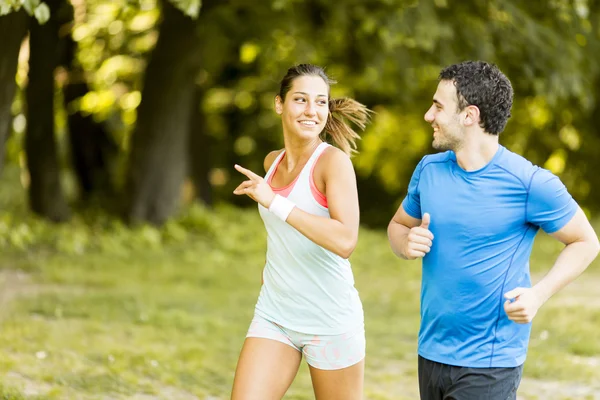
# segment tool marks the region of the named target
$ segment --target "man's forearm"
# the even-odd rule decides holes
[[[533,287],[543,303],[580,275],[585,270],[598,254],[599,246],[597,241],[592,240],[571,243],[564,248],[559,255],[553,267],[544,278]]]
[[[407,257],[405,253],[407,237],[409,232],[410,232],[410,228],[398,223],[391,221],[388,227],[388,238],[391,247],[394,254],[401,258],[409,260],[415,259]]]

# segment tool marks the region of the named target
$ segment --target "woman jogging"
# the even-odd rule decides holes
[[[290,68],[281,83],[279,94],[275,97],[275,110],[281,116],[285,148],[268,154],[264,160],[265,178],[237,165],[236,169],[248,178],[233,191],[238,195],[247,195],[256,201],[267,231],[267,254],[263,277],[263,284],[237,366],[232,393],[232,400],[267,399],[281,399],[291,384],[298,370],[303,354],[308,362],[316,400],[362,399],[364,372],[365,340],[363,311],[348,259],[356,245],[359,226],[359,209],[355,174],[349,155],[355,148],[355,140],[360,136],[344,121],[349,120],[364,130],[370,111],[363,105],[351,99],[331,99],[329,95],[332,82],[322,68],[307,63]],[[325,143],[326,136],[331,137],[337,148]]]

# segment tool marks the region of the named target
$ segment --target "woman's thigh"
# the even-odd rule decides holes
[[[364,367],[365,359],[351,366],[342,369],[332,370],[324,370],[309,366],[316,400],[363,400],[364,372]]]
[[[288,389],[297,373],[301,359],[301,353],[289,345],[276,340],[264,338],[248,337],[245,341],[239,358],[234,380],[231,399],[236,400],[280,400]]]
[[[359,400],[363,398],[364,364],[366,345],[364,325],[342,335],[315,336],[304,346],[303,351],[309,364],[316,400]]]

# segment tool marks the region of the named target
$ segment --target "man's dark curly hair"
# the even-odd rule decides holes
[[[503,131],[510,116],[513,98],[513,91],[510,81],[495,65],[480,61],[468,61],[452,65],[445,68],[440,72],[439,79],[451,81],[456,85],[459,112],[469,105],[477,106],[480,111],[480,125],[487,133],[497,135]]]

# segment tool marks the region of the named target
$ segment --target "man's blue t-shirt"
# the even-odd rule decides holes
[[[451,151],[423,157],[415,170],[402,206],[409,216],[420,219],[425,212],[431,215],[430,230],[434,236],[432,249],[423,259],[421,302],[421,326],[419,334],[419,354],[426,359],[450,365],[470,367],[513,367],[521,365],[525,361],[531,324],[518,324],[509,320],[504,310],[505,293],[517,287],[530,287],[529,259],[534,239],[539,227],[549,234],[559,230],[574,216],[578,206],[559,179],[547,170],[538,167],[500,145],[498,151],[490,162],[480,170],[467,172],[457,164],[455,153]]]

